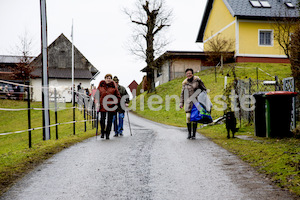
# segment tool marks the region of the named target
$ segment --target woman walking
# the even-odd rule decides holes
[[[182,82],[182,87],[180,99],[180,108],[186,107],[185,108],[186,116],[186,120],[188,132],[188,136],[187,139],[195,139],[195,136],[197,128],[197,122],[193,122],[193,125],[190,120],[192,107],[193,107],[193,102],[190,98],[198,89],[206,91],[206,87],[205,87],[203,82],[202,81],[198,76],[194,76],[193,71],[193,69],[189,68],[185,70],[185,73],[187,78]],[[191,134],[192,131],[192,136]]]
[[[109,139],[110,132],[111,130],[113,117],[116,113],[118,106],[117,106],[121,99],[120,94],[116,85],[112,79],[112,75],[110,74],[106,74],[105,76],[105,80],[102,80],[99,84],[98,91],[99,89],[100,99],[100,105],[99,110],[101,114],[100,122],[101,130],[101,138],[104,138],[105,135],[107,140],[108,139]],[[107,117],[107,124],[105,124],[106,120]]]

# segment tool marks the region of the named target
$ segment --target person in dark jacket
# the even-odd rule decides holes
[[[114,76],[113,81],[117,84],[118,90],[121,96],[121,101],[119,104],[117,114],[113,116],[114,129],[115,133],[114,137],[118,137],[118,135],[123,136],[123,124],[125,111],[122,107],[122,104],[124,105],[123,106],[128,107],[129,100],[127,91],[126,90],[124,86],[119,85],[119,80],[117,76]],[[123,102],[124,100],[125,102]]]
[[[77,90],[78,92],[82,89],[81,84],[80,82],[77,86]]]
[[[202,81],[198,76],[194,76],[193,71],[193,69],[189,68],[185,71],[187,77],[182,83],[182,87],[180,99],[180,103],[179,107],[181,108],[185,107],[186,116],[186,120],[188,131],[188,135],[187,139],[195,139],[195,136],[197,128],[197,122],[193,122],[193,126],[192,128],[192,124],[190,120],[192,107],[193,107],[193,101],[189,98],[197,91],[200,93],[198,89],[206,91],[206,87],[205,87],[203,82]],[[191,134],[192,130],[193,132],[191,136]]]
[[[101,116],[100,120],[101,132],[101,138],[104,138],[104,135],[106,135],[106,139],[109,139],[110,132],[111,130],[113,117],[115,114],[117,110],[121,97],[116,84],[113,82],[111,74],[107,74],[106,76],[105,74],[105,80],[102,80],[99,84],[98,88],[100,96],[100,102],[99,109]],[[107,124],[105,124],[106,120],[106,116],[107,118]]]

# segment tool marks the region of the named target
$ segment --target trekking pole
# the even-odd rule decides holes
[[[128,111],[126,111],[127,113],[128,122],[130,131],[130,135],[132,136],[131,126],[130,123]]]
[[[99,113],[100,112],[96,111],[96,139],[97,141],[98,131],[98,121]]]

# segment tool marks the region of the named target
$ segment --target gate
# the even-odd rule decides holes
[[[293,77],[291,77],[283,79],[283,90],[286,91],[295,92],[295,81]],[[297,128],[296,127],[296,97],[293,97],[292,101],[292,105],[291,122],[291,129]]]

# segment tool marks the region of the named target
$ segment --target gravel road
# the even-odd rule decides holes
[[[282,200],[295,199],[289,193],[274,186],[265,178],[235,156],[199,134],[195,140],[186,140],[186,129],[164,125],[147,120],[130,113],[130,119],[133,136],[130,136],[127,119],[124,126],[125,131],[123,137],[112,138],[108,140],[94,137],[73,146],[53,156],[22,179],[0,198],[2,200],[81,200],[132,199],[175,200],[218,200]]]

